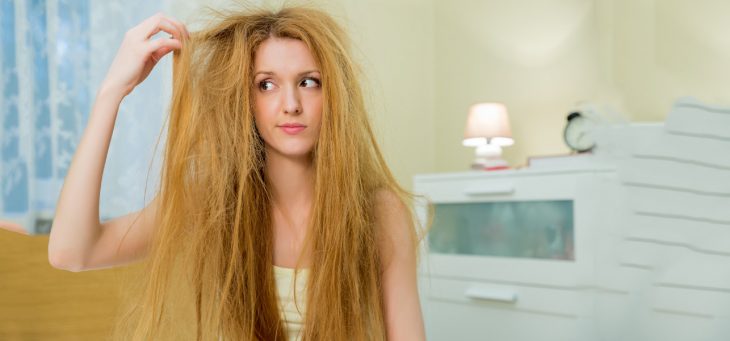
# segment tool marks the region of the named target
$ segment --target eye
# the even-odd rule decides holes
[[[271,81],[267,80],[260,81],[258,86],[260,90],[265,91],[269,90],[273,87],[273,83]],[[268,88],[267,86],[268,84]]]
[[[316,78],[310,77],[309,77],[302,80],[302,84],[304,84],[308,81],[311,86],[306,86],[309,87],[319,87],[320,85],[320,80]]]

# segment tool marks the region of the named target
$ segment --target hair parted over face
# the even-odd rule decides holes
[[[379,245],[384,239],[374,216],[375,199],[382,191],[394,194],[407,207],[412,207],[413,195],[398,185],[383,158],[371,128],[361,88],[359,70],[351,57],[347,33],[324,11],[303,7],[288,7],[275,11],[261,9],[218,12],[216,20],[183,42],[183,48],[173,53],[173,88],[159,192],[158,222],[139,283],[139,294],[122,317],[115,336],[121,340],[288,340],[280,314],[273,269],[273,239],[270,191],[267,187],[265,161],[268,153],[311,157],[314,173],[314,194],[304,247],[311,256],[311,266],[307,280],[305,322],[302,332],[302,340],[385,340],[385,327],[381,283],[382,257]],[[307,128],[282,128],[286,124],[301,124]],[[419,242],[413,227],[413,243]]]
[[[256,127],[265,144],[267,153],[276,153],[288,156],[309,156],[319,135],[322,110],[321,74],[314,58],[304,43],[296,39],[271,37],[263,42],[256,51],[254,65],[254,112]]]

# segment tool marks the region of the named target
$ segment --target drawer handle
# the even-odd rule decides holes
[[[471,287],[466,290],[464,294],[469,299],[485,300],[503,302],[509,303],[513,303],[517,301],[517,293],[511,290],[506,290],[492,289],[481,287]]]
[[[496,185],[485,186],[481,186],[470,189],[463,190],[465,194],[471,196],[486,195],[509,194],[514,192],[514,184],[494,184]]]

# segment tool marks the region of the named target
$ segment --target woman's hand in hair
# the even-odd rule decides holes
[[[124,97],[146,78],[160,59],[170,52],[181,48],[184,41],[189,37],[189,33],[183,24],[177,20],[161,13],[157,13],[127,31],[116,55],[102,84],[102,90],[121,91]],[[161,31],[169,33],[172,37],[151,39],[151,37]]]

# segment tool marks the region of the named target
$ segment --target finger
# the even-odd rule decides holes
[[[166,17],[167,20],[177,27],[180,32],[184,33],[184,34],[186,38],[190,38],[190,35],[186,27],[183,23],[176,19],[172,17]]]
[[[157,39],[148,41],[146,45],[146,49],[147,53],[152,55],[156,52],[163,48],[167,48],[171,50],[179,49],[183,46],[180,41],[176,39],[164,38]]]
[[[160,31],[164,31],[169,33],[178,39],[182,39],[182,34],[167,18],[163,13],[160,12],[146,19],[141,23],[132,29],[133,34],[142,40],[146,40]]]
[[[164,13],[159,12],[149,17],[136,26],[129,31],[134,32],[143,38],[145,37],[149,37],[148,33],[152,32],[156,29],[157,25],[162,19],[164,17]]]
[[[171,51],[173,50],[168,47],[163,47],[159,49],[152,54],[152,58],[156,64],[162,57],[163,57]]]
[[[167,32],[173,36],[176,40],[183,41],[183,32],[177,27],[170,22],[163,18],[159,22],[154,29],[145,36],[145,39],[148,39],[157,33],[161,31]]]

